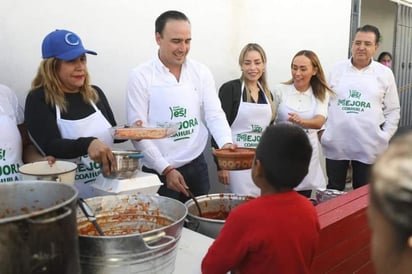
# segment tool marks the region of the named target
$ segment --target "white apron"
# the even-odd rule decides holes
[[[376,157],[380,154],[387,148],[390,137],[387,133],[382,130],[379,125],[385,121],[382,109],[382,103],[384,99],[384,92],[379,89],[377,75],[357,72],[357,73],[347,71],[339,82],[339,84],[336,88],[337,98],[331,98],[330,105],[328,110],[330,119],[326,122],[326,129],[321,139],[324,155],[327,158],[337,160],[356,160],[367,164],[371,164],[375,161]],[[350,142],[347,141],[350,137]]]
[[[85,137],[94,136],[107,145],[111,147],[113,146],[113,138],[109,130],[112,126],[93,102],[90,102],[96,111],[92,114],[84,118],[76,120],[66,120],[61,118],[60,108],[56,105],[56,114],[57,124],[61,134],[62,138],[71,139],[76,139],[80,137]],[[100,174],[100,169],[99,164],[91,160],[87,154],[78,159],[72,160],[78,164],[75,179],[75,185],[79,192],[79,197],[85,198],[94,197],[93,189],[90,185],[91,182],[95,181],[96,177]]]
[[[22,161],[22,139],[19,131],[15,121],[14,121],[6,114],[5,114],[3,109],[0,105],[0,124],[3,129],[0,136],[0,183],[16,181],[21,180],[21,176],[18,170],[19,166],[23,164]]]
[[[270,123],[272,115],[271,103],[265,95],[267,104],[263,104],[243,102],[244,83],[242,82],[240,102],[237,115],[231,126],[232,134],[232,138],[239,147],[249,147],[256,148],[258,144],[263,131]],[[253,182],[251,175],[251,169],[243,170],[229,171],[229,189],[232,193],[256,196],[260,196],[260,190]],[[260,89],[263,90],[263,88],[259,85]]]
[[[309,139],[312,146],[312,155],[307,176],[303,180],[294,190],[307,190],[318,189],[322,190],[326,189],[326,182],[324,174],[320,164],[319,157],[319,143],[317,135],[317,131],[312,129],[305,129]],[[283,122],[287,122],[289,117],[288,113],[293,112],[303,119],[312,119],[315,115],[316,105],[316,101],[314,96],[312,93],[311,98],[311,105],[306,109],[297,110],[292,107],[288,103],[288,96],[279,104],[278,109],[278,114],[276,122],[280,123]]]
[[[149,140],[154,143],[163,156],[172,166],[179,167],[188,163],[202,154],[208,137],[208,132],[202,121],[201,110],[201,96],[194,86],[189,81],[185,80],[184,83],[175,83],[168,86],[158,86],[154,84],[149,88],[149,92],[150,96],[149,100],[148,123],[151,125],[157,125],[167,123],[177,123],[179,126],[177,133],[167,138]],[[153,168],[143,158],[143,162],[148,168]]]

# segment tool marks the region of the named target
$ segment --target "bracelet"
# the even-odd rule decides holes
[[[163,175],[166,176],[172,171],[176,169],[172,167],[171,168],[165,171]]]

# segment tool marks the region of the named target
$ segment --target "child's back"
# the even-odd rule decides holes
[[[317,246],[319,229],[318,219],[314,206],[306,198],[294,191],[278,194],[264,195],[238,207],[231,213],[226,223],[215,242],[209,250],[208,255],[203,262],[202,266],[206,273],[226,273],[229,269],[236,270],[240,273],[309,273],[308,267],[311,263]]]
[[[309,269],[314,257],[319,238],[319,223],[315,208],[308,199],[294,191],[293,188],[303,179],[307,172],[312,150],[306,135],[302,130],[294,126],[284,124],[268,127],[263,135],[256,152],[256,160],[252,169],[252,177],[255,183],[262,191],[262,196],[239,206],[231,212],[215,242],[211,246],[202,263],[202,273],[226,273],[230,270],[239,273],[309,273]]]

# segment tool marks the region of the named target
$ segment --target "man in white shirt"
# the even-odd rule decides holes
[[[394,76],[391,69],[373,60],[373,56],[378,48],[380,39],[380,32],[375,26],[365,25],[357,30],[352,46],[352,57],[335,65],[330,71],[328,79],[329,85],[337,95],[331,97],[325,129],[321,139],[324,155],[326,159],[326,168],[328,179],[327,188],[341,190],[345,189],[346,174],[350,162],[352,166],[352,172],[353,188],[358,188],[368,183],[370,168],[377,156],[381,154],[387,147],[390,139],[397,129],[400,116],[400,103]]]
[[[191,38],[191,28],[189,20],[184,14],[178,11],[166,11],[157,18],[155,24],[155,36],[159,49],[158,53],[154,58],[132,70],[127,85],[127,118],[130,125],[139,120],[145,125],[155,126],[167,123],[179,123],[178,133],[167,138],[154,140],[142,140],[138,142],[134,142],[134,146],[144,154],[143,171],[157,173],[164,184],[159,190],[159,194],[184,201],[188,199],[188,188],[196,196],[207,194],[210,188],[207,165],[203,154],[208,138],[208,129],[220,147],[233,147],[232,142],[231,131],[226,119],[216,92],[213,76],[207,67],[197,62],[187,59],[190,48]]]

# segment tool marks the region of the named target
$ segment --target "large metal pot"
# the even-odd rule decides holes
[[[205,216],[210,215],[228,215],[232,209],[241,204],[254,198],[251,196],[228,193],[217,193],[215,194],[210,194],[196,197],[202,212]],[[225,222],[225,219],[214,219],[199,216],[199,212],[193,200],[186,201],[185,205],[188,209],[187,221],[187,227],[202,234],[216,239]]]
[[[69,185],[55,182],[41,181],[19,181],[12,183],[0,184],[0,273],[16,274],[27,273],[35,274],[42,273],[54,273],[71,274],[80,273],[80,267],[78,255],[78,242],[76,220],[76,201],[78,193],[76,189]]]
[[[124,274],[135,273],[172,273],[174,269],[177,247],[187,210],[184,204],[176,200],[161,196],[139,195],[117,195],[96,197],[85,200],[94,212],[98,223],[101,227],[106,236],[97,236],[90,224],[79,210],[78,215],[79,243],[81,269],[83,274],[105,274],[120,273]]]

